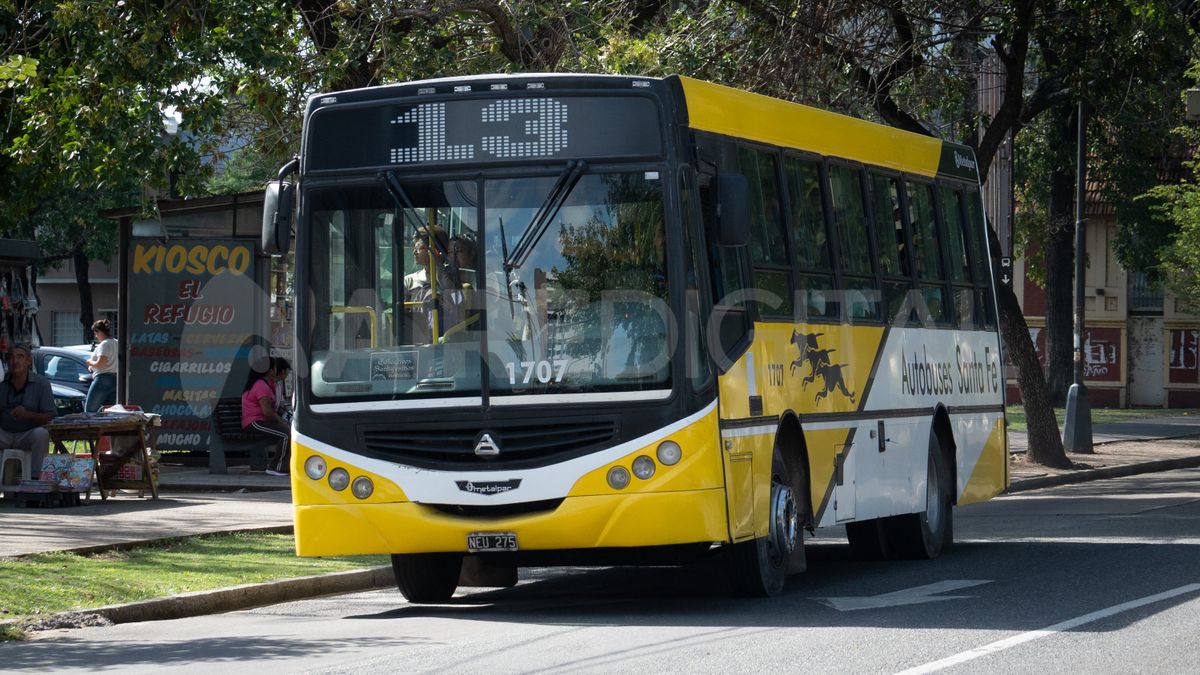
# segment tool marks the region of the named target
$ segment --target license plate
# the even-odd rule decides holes
[[[475,532],[467,535],[467,543],[468,551],[472,553],[481,552],[512,551],[518,550],[517,539],[514,532]]]

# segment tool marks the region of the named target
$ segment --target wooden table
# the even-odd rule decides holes
[[[103,500],[107,500],[107,491],[113,489],[149,489],[153,499],[158,499],[157,484],[152,474],[147,451],[150,447],[148,439],[148,430],[159,423],[159,416],[140,413],[100,413],[91,415],[69,416],[56,418],[46,426],[57,452],[70,453],[64,443],[68,441],[85,441],[94,459],[94,483]],[[136,441],[119,451],[113,443],[112,452],[117,458],[117,462],[102,464],[96,449],[101,436],[132,439]],[[143,478],[139,481],[116,480],[116,475],[122,466],[135,461],[141,466]]]

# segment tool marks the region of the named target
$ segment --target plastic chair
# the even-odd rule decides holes
[[[21,480],[31,480],[31,451],[16,449],[4,449],[0,458],[0,479],[3,483],[0,487],[4,492],[14,492],[19,490]]]

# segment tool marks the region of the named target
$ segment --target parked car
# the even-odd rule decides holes
[[[86,364],[86,360],[91,357],[91,345],[62,347],[36,347],[33,351],[33,365],[36,372],[46,377],[54,384],[68,387],[86,395],[93,377]]]
[[[76,389],[56,383],[51,382],[52,391],[58,416],[84,412],[85,395]]]

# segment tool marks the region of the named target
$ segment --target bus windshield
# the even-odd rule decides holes
[[[312,189],[307,195],[312,275],[309,279],[311,390],[317,399],[479,397],[485,390],[493,396],[669,390],[669,312],[661,178],[657,172],[585,173],[579,164],[557,175],[501,179],[419,182],[389,176],[375,184]]]

